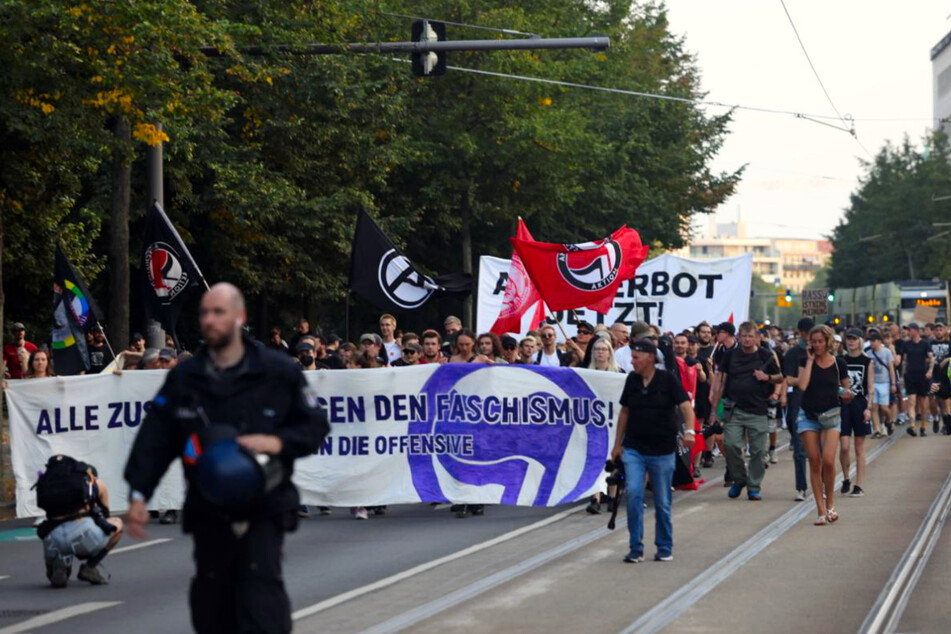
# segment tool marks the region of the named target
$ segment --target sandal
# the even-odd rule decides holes
[[[814,526],[824,526],[828,524],[829,522],[826,515],[821,515],[814,521]]]
[[[839,516],[833,507],[830,507],[827,511],[827,516],[828,522],[832,523],[838,520]]]

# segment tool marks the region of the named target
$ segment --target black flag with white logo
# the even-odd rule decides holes
[[[160,322],[166,331],[174,336],[176,324],[184,297],[191,288],[206,285],[198,267],[177,231],[160,205],[156,201],[147,213],[142,259],[147,315]]]
[[[433,277],[421,273],[410,260],[400,252],[366,211],[361,211],[358,216],[352,247],[350,275],[350,288],[363,298],[378,308],[390,312],[404,312],[422,308],[433,296],[450,295],[468,295],[472,289],[472,276],[466,273],[447,274]]]

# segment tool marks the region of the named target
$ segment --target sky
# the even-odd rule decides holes
[[[951,30],[951,0],[912,0],[902,3],[883,0],[785,0],[787,8],[820,77],[840,114],[854,116],[857,139],[873,156],[888,141],[898,145],[906,134],[917,144],[932,125],[932,74],[929,50]],[[748,167],[735,195],[717,209],[717,222],[729,222],[742,215],[751,236],[820,238],[836,227],[864,170],[859,161],[870,157],[849,133],[788,115],[736,111],[727,139],[712,167],[731,171],[746,163]],[[796,38],[780,0],[666,0],[671,32],[684,37],[687,50],[695,54],[707,100],[835,116]]]

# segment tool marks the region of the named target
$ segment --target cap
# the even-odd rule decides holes
[[[414,351],[418,353],[422,351],[421,347],[418,343],[414,342],[409,342],[411,343],[404,344],[402,347],[403,350],[410,350]]]
[[[334,334],[329,334],[326,338],[327,343],[331,345],[334,344],[343,342],[342,341],[342,340],[338,335]]]
[[[907,329],[920,330],[919,326],[916,322],[912,322],[907,325]]]
[[[868,334],[867,338],[871,341],[878,340],[882,341],[882,335],[877,331],[873,330]]]
[[[837,334],[835,334],[833,338],[834,340],[835,341],[840,343],[842,342],[842,338],[841,335]]]
[[[630,335],[631,339],[637,339],[651,332],[650,326],[647,322],[638,320],[632,323],[630,329]]]
[[[14,322],[12,325],[12,331],[15,333],[21,331],[25,331],[26,329],[23,323],[19,322]]]
[[[804,317],[799,320],[797,326],[797,330],[801,332],[808,332],[816,325],[813,319],[809,317]]]
[[[362,343],[367,340],[368,340],[381,347],[383,344],[381,337],[375,333],[365,333],[360,336],[359,342]]]
[[[630,341],[630,347],[632,351],[639,352],[643,352],[653,354],[657,354],[657,348],[651,340],[647,339],[638,339]]]
[[[687,339],[688,343],[698,343],[698,339],[696,336],[692,335],[687,335]]]
[[[138,332],[134,332],[131,337],[130,340],[131,341],[143,340],[145,339],[143,335],[142,334]]]
[[[316,348],[310,342],[306,341],[303,341],[297,344],[296,350],[299,352],[304,351],[312,351]]]
[[[862,331],[856,328],[849,328],[845,334],[846,338],[857,338],[862,339],[863,335]]]
[[[585,328],[590,331],[593,332],[594,328],[589,322],[585,321],[582,320],[577,323],[577,328],[580,329]]]
[[[173,348],[165,347],[160,350],[158,354],[158,358],[164,360],[177,359],[177,352]]]
[[[505,335],[500,338],[501,339],[502,347],[510,350],[518,348],[518,341],[513,337],[509,335]]]
[[[725,332],[731,335],[735,335],[736,331],[735,325],[730,322],[723,322],[716,326],[716,332]]]

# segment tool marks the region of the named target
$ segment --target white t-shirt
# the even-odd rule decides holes
[[[619,367],[627,373],[629,373],[633,371],[631,350],[629,346],[623,346],[614,351],[615,359]]]
[[[385,348],[388,359],[391,364],[395,361],[401,358],[402,354],[402,350],[400,345],[395,340],[388,343],[384,343],[384,348]]]
[[[560,367],[561,365],[559,357],[556,350],[555,354],[549,355],[542,350],[540,353],[540,357],[537,365],[541,366],[556,367]],[[538,356],[537,352],[536,354],[537,358]]]

